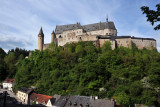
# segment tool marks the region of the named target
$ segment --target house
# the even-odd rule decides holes
[[[40,104],[51,107],[54,103],[55,102],[55,98],[53,98],[53,97],[41,94],[36,94],[34,91],[30,96],[30,102],[33,104]]]
[[[8,90],[13,92],[14,82],[16,80],[12,79],[5,79],[3,82],[3,87],[4,89],[8,89]]]
[[[28,88],[22,87],[18,89],[17,96],[22,102],[22,103],[26,104],[30,104],[29,96],[30,98],[30,96],[33,91],[33,89],[32,88]]]

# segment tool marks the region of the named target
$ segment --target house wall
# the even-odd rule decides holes
[[[17,96],[23,103],[28,104],[26,103],[28,99],[27,100],[28,96],[26,93],[19,91],[17,92]]]
[[[3,88],[7,88],[8,90],[8,83],[3,83]]]
[[[5,88],[9,90],[9,91],[13,91],[14,83],[3,83],[3,88]]]

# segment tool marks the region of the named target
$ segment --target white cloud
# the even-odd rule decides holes
[[[143,0],[140,2],[139,0],[135,2],[126,1],[122,0],[69,0],[27,0],[23,1],[17,0],[5,0],[0,2],[0,38],[1,38],[0,42],[7,43],[11,41],[13,43],[8,46],[12,46],[14,47],[19,45],[19,47],[23,47],[27,49],[33,49],[37,48],[38,41],[37,40],[37,36],[42,25],[45,36],[45,43],[50,43],[50,35],[52,31],[56,25],[66,24],[70,24],[74,23],[79,22],[84,25],[85,24],[96,23],[100,21],[105,21],[106,15],[108,14],[110,20],[114,21],[116,25],[119,35],[129,35],[141,37],[154,37],[156,33],[148,29],[152,28],[149,23],[147,23],[144,15],[142,15],[138,6],[145,4],[150,4]],[[157,46],[159,46],[160,41],[157,39]],[[5,46],[1,46],[3,47],[8,48]],[[131,6],[131,8],[127,8]],[[20,44],[17,43],[20,42]]]

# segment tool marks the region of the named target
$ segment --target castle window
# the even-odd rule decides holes
[[[79,39],[82,40],[81,36]]]
[[[61,34],[59,37],[60,38],[62,38]]]
[[[125,42],[128,43],[128,41]]]

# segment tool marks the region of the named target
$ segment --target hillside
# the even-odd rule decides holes
[[[160,83],[160,54],[155,50],[150,50],[144,49],[139,51],[134,44],[131,49],[121,47],[111,51],[110,43],[108,42],[105,43],[102,48],[97,48],[90,42],[86,43],[82,42],[68,44],[63,47],[56,47],[52,43],[49,48],[42,52],[35,50],[29,58],[22,61],[19,66],[15,77],[16,83],[15,91],[20,87],[25,87],[36,86],[37,88],[36,92],[39,93],[53,96],[55,94],[68,95],[66,94],[85,95],[97,95],[102,98],[106,97],[113,98],[117,98],[117,102],[122,105],[135,104],[143,104],[152,105],[156,104],[160,95]]]

